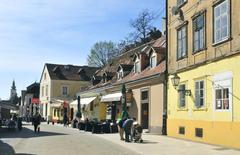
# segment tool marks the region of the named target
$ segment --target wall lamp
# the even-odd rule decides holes
[[[180,77],[175,73],[173,77],[171,78],[172,84],[177,91],[180,92],[184,92],[185,96],[191,96],[191,90],[186,90],[185,88],[183,89],[178,89],[178,88],[180,81]]]

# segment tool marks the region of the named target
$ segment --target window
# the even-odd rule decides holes
[[[185,84],[181,84],[180,83],[178,92],[179,94],[179,107],[181,108],[185,107],[186,103],[185,102],[185,87],[186,89]]]
[[[214,83],[214,87],[213,91],[214,97],[214,107],[216,111],[227,111],[231,110],[232,104],[232,72],[226,72],[218,74],[213,77]]]
[[[142,91],[141,92],[141,101],[145,103],[146,102],[148,102],[149,98],[149,91],[148,90],[144,90]]]
[[[179,6],[183,5],[186,1],[187,0],[177,0],[177,6]]]
[[[134,71],[135,73],[139,73],[140,71],[140,62],[138,60],[136,63],[135,61],[134,67]]]
[[[223,88],[219,89],[215,89],[215,98],[216,104],[215,102],[216,108],[216,109],[220,109],[224,110],[225,109],[229,109],[229,88]]]
[[[68,87],[67,86],[63,86],[62,89],[62,95],[68,95]]]
[[[204,106],[204,81],[202,80],[200,81],[196,81],[195,84],[195,106],[199,108],[200,107]]]
[[[48,96],[48,85],[46,85],[46,89],[45,93],[47,94],[44,95]]]
[[[152,56],[150,59],[150,68],[152,68],[156,66],[156,56]]]
[[[123,77],[123,70],[121,70],[123,69],[119,70],[117,74],[117,78],[120,79]]]
[[[195,128],[195,136],[198,137],[202,138],[203,136],[203,129],[201,128]]]
[[[222,2],[214,7],[214,43],[217,43],[223,41],[229,37],[230,27],[230,21],[229,4],[229,0],[226,0]]]
[[[177,59],[180,59],[186,57],[187,51],[187,33],[186,35],[187,29],[186,31],[187,27],[186,25],[182,27],[177,30]]]
[[[185,127],[181,127],[180,125],[179,130],[179,134],[180,134],[184,135],[185,133]]]
[[[44,95],[44,86],[42,86],[42,98]]]
[[[204,33],[205,29],[204,14],[202,14],[200,15],[193,20],[193,53],[194,53],[203,49],[205,45],[204,44],[205,40],[205,36]]]

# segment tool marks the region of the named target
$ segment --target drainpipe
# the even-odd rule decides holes
[[[166,50],[165,54],[166,64],[165,79],[164,84],[164,99],[163,110],[163,114],[162,131],[162,135],[167,135],[167,102],[168,104],[167,99],[167,95],[168,97],[167,93],[168,89],[167,90],[168,78],[168,0],[166,0],[165,3],[165,8],[166,10],[165,15],[166,21],[165,23],[166,27],[165,25],[166,33]]]

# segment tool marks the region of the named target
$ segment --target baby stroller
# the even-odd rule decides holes
[[[142,143],[143,142],[142,137],[142,130],[143,132],[142,126],[136,123],[137,124],[133,124],[133,138],[134,142]]]

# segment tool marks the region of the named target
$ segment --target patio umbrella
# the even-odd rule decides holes
[[[77,112],[76,116],[77,118],[81,118],[82,117],[81,113],[81,109],[80,96],[78,96],[77,101],[78,101],[77,108]]]
[[[122,101],[121,99],[122,105],[122,114],[121,118],[124,119],[124,118],[128,118],[129,116],[127,112],[126,103],[126,91],[125,84],[122,85],[122,91],[121,89],[122,95]]]

